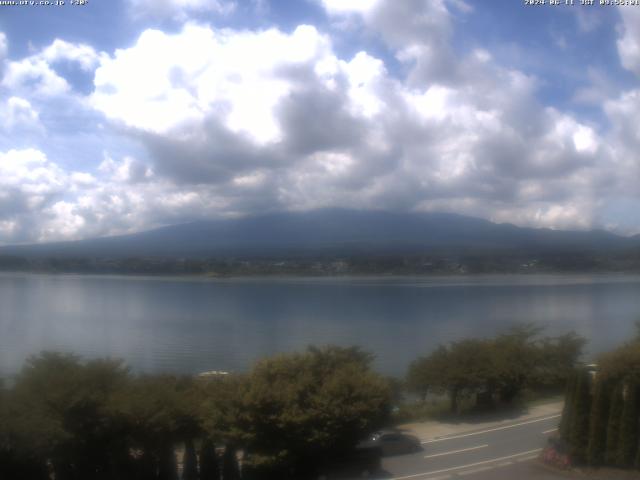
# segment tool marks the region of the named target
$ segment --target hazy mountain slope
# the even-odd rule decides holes
[[[509,224],[495,224],[485,220],[453,214],[431,213],[399,213],[334,209],[323,209],[306,212],[277,213],[234,219],[206,221],[170,226],[130,235],[47,244],[1,247],[0,253],[28,256],[46,255],[108,257],[113,256],[180,256],[302,254],[341,253],[390,253],[464,249],[485,250],[580,250],[585,251],[623,249],[640,245],[639,237],[625,238],[603,231],[558,231],[543,229],[520,228]]]

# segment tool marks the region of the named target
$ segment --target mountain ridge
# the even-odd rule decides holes
[[[377,210],[361,210],[327,208],[300,212],[278,212],[227,219],[205,220],[166,226],[132,234],[73,241],[0,247],[0,255],[80,257],[180,257],[317,255],[322,254],[378,254],[429,253],[441,251],[566,251],[603,252],[629,249],[640,247],[640,235],[625,237],[603,230],[560,230],[521,227],[508,223],[494,223],[488,220],[458,214],[435,212],[416,212],[402,213]]]

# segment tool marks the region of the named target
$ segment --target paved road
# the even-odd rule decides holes
[[[383,461],[383,470],[387,473],[386,478],[397,480],[442,480],[458,478],[477,479],[519,478],[519,480],[557,478],[536,468],[537,475],[531,473],[533,460],[537,457],[548,436],[555,431],[561,415],[551,415],[544,417],[525,420],[511,424],[431,440],[423,441],[423,451],[415,454],[387,457]]]

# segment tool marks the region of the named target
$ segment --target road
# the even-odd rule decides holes
[[[520,480],[557,478],[552,474],[542,472],[530,473],[532,460],[537,457],[549,436],[557,430],[560,414],[538,417],[482,430],[422,441],[423,451],[413,454],[383,458],[383,470],[387,473],[386,478],[397,480],[442,480],[458,478],[479,479],[519,478]]]

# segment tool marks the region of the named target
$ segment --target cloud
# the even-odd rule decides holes
[[[0,113],[4,120],[0,127],[0,129],[11,132],[19,128],[23,131],[26,129],[42,131],[42,126],[40,122],[39,114],[29,101],[23,98],[13,96],[8,98],[4,104],[0,104]]]
[[[623,67],[631,71],[640,76],[640,9],[631,7],[620,6],[618,7],[622,20],[621,35],[618,39],[617,44],[618,50]]]
[[[622,93],[618,98],[607,101],[604,105],[604,109],[611,124],[611,131],[610,148],[615,159],[616,163],[614,167],[616,171],[625,173],[621,177],[621,181],[617,193],[638,197],[637,185],[640,180],[640,161],[637,154],[640,148],[640,134],[634,126],[640,113],[640,89],[633,89]]]
[[[77,65],[84,71],[91,71],[97,64],[100,55],[91,47],[85,44],[73,44],[56,38],[53,43],[37,53],[17,61],[5,61],[4,75],[0,84],[11,92],[26,96],[53,97],[63,95],[71,92],[72,88],[68,81],[55,70],[54,64],[65,61]]]
[[[214,13],[220,15],[227,15],[236,10],[237,6],[236,1],[226,0],[128,0],[129,5],[132,13],[135,17],[157,19],[171,18],[178,21],[184,21],[192,14],[205,12]]]
[[[64,78],[58,75],[44,59],[37,57],[32,57],[18,61],[12,61],[7,64],[2,81],[2,86],[13,92],[25,93],[28,91],[35,95],[44,96],[54,96],[66,93],[70,90],[70,86]]]
[[[4,60],[7,56],[8,51],[8,47],[6,35],[5,36],[4,32],[0,32],[0,61]]]
[[[372,10],[376,8],[381,2],[377,0],[321,0],[321,3],[328,13],[332,15],[358,14],[365,15],[369,14]]]
[[[39,221],[35,217],[41,208],[45,207],[57,196],[63,193],[67,185],[67,179],[65,173],[56,165],[48,161],[43,152],[35,149],[0,151],[0,223],[5,230],[0,232],[4,239],[18,239],[31,237],[35,232],[27,231]]]
[[[299,27],[289,36],[274,29],[261,32],[214,31],[206,27],[188,23],[180,34],[170,35],[157,30],[145,30],[134,47],[124,50],[117,50],[113,57],[102,61],[96,72],[92,104],[110,118],[122,122],[128,126],[159,134],[165,134],[181,126],[204,121],[208,113],[214,113],[231,132],[247,134],[255,141],[262,144],[276,141],[281,137],[274,116],[274,105],[291,91],[291,83],[287,81],[285,70],[328,56],[328,40],[310,26]]]
[[[104,159],[99,165],[98,170],[112,180],[122,183],[129,183],[133,184],[148,180],[153,176],[153,172],[148,166],[132,157],[126,156],[120,161],[116,161],[105,152]]]
[[[353,0],[346,2],[341,2],[334,0],[322,0],[322,4],[330,16],[339,17],[347,15],[361,17],[365,28],[377,33],[388,46],[394,51],[397,58],[412,69],[406,81],[411,85],[424,85],[431,81],[448,82],[454,80],[457,74],[455,61],[456,55],[451,49],[452,27],[452,19],[445,0],[435,0],[427,2],[420,0],[409,0],[401,2]],[[452,2],[456,8],[464,13],[472,11],[465,2]]]
[[[59,39],[55,39],[52,44],[43,49],[38,56],[51,64],[62,61],[67,61],[73,63],[77,63],[84,71],[90,71],[94,69],[97,64],[100,55],[90,46],[85,44],[75,44]]]
[[[439,23],[432,18],[404,22],[416,12],[395,4],[354,3],[334,7],[363,15],[398,48],[398,56],[413,55],[413,66],[406,79],[391,76],[381,60],[361,51],[349,59],[339,59],[329,38],[310,26],[300,26],[289,34],[273,29],[261,31],[218,30],[191,23],[174,35],[147,29],[132,47],[101,59],[96,74],[92,105],[146,146],[158,177],[190,193],[184,197],[196,201],[203,216],[219,213],[215,208],[242,213],[273,209],[299,209],[338,205],[368,208],[445,209],[503,219],[509,216],[548,226],[583,225],[592,199],[602,188],[592,181],[607,167],[601,138],[593,128],[558,110],[541,106],[536,99],[537,79],[496,64],[489,52],[478,49],[461,58],[450,54],[444,71],[429,55],[450,38],[451,27],[444,2],[428,3],[429,13],[446,22]],[[576,200],[560,214],[558,203]],[[431,24],[435,27],[425,34],[422,28]],[[562,175],[565,183],[553,181]]]
[[[602,22],[602,15],[595,9],[579,8],[575,10],[576,19],[578,27],[581,32],[586,33],[592,32],[601,26]]]
[[[288,31],[220,29],[190,21],[171,33],[147,27],[129,47],[101,54],[89,46],[57,40],[32,56],[6,63],[8,68],[2,82],[12,93],[0,102],[0,108],[14,125],[43,124],[50,118],[44,86],[49,80],[66,97],[93,111],[86,117],[101,124],[90,126],[97,155],[83,160],[88,167],[74,172],[72,160],[59,152],[46,156],[44,146],[30,149],[5,149],[7,171],[22,172],[0,190],[8,192],[0,219],[0,241],[67,239],[128,232],[202,218],[334,206],[383,209],[451,211],[534,226],[586,228],[603,224],[600,215],[612,190],[636,199],[638,134],[632,127],[640,111],[639,92],[581,92],[583,101],[601,102],[608,97],[604,110],[612,130],[604,132],[575,113],[542,104],[538,98],[540,81],[534,76],[500,63],[489,50],[478,47],[455,52],[455,15],[469,15],[467,3],[447,1],[323,1],[332,19],[350,18],[363,34],[378,36],[401,64],[400,68],[369,51],[340,55],[330,35],[309,24]],[[86,72],[94,72],[92,93],[83,97],[53,68],[60,62],[70,62]],[[43,172],[30,186],[27,172]],[[193,12],[199,3],[180,5]],[[594,69],[592,84],[601,80]]]

